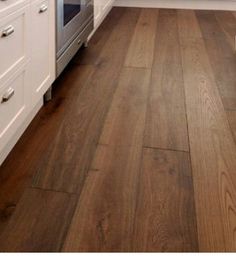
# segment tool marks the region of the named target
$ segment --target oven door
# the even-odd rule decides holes
[[[57,0],[57,59],[63,53],[70,44],[83,29],[91,18],[93,17],[93,0]]]

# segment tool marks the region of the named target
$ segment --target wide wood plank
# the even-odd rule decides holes
[[[195,11],[193,10],[178,10],[178,17],[179,25],[180,25],[178,29],[179,30],[179,34],[184,38],[201,38],[202,36],[202,35],[199,29],[199,25],[197,20],[195,16]]]
[[[46,252],[59,251],[63,242],[74,211],[75,203],[76,201],[75,196],[64,193],[60,193],[35,189],[27,189],[22,197],[12,218],[4,231],[0,237],[0,251],[7,252]]]
[[[129,68],[124,68],[121,74],[118,86],[114,95],[113,101],[104,125],[103,131],[99,143],[103,144],[116,145],[142,145],[143,137],[143,130],[145,122],[146,110],[147,104],[147,100],[150,78],[150,70]]]
[[[121,20],[117,25],[116,30],[112,33],[105,46],[100,56],[100,65],[97,66],[88,83],[81,91],[73,108],[58,133],[55,140],[51,145],[37,169],[37,173],[34,180],[34,186],[46,189],[51,189],[59,191],[75,192],[80,193],[83,183],[96,149],[107,112],[112,100],[112,97],[117,86],[117,81],[119,77],[126,54],[125,46],[128,45],[131,39],[131,33],[134,29],[140,12],[138,9],[126,9],[125,13]]]
[[[236,111],[236,79],[235,75],[236,67],[236,59],[235,52],[230,46],[229,42],[226,37],[213,12],[205,11],[198,11],[197,16],[204,39],[208,55],[210,59],[215,79],[220,92],[221,97],[225,108],[230,110],[235,109]],[[236,25],[236,18],[235,23]]]
[[[236,178],[235,174],[236,164],[236,148],[229,126],[220,96],[216,85],[211,67],[203,40],[198,37],[187,38],[182,26],[182,13],[179,11],[179,28],[181,44],[184,77],[186,97],[188,124],[189,130],[190,146],[193,175],[199,242],[199,251],[236,251],[236,243],[235,230],[236,224]],[[201,35],[200,28],[195,27],[195,35]],[[192,12],[192,19],[197,19]]]
[[[151,90],[150,88],[145,136],[144,143],[146,147],[153,147],[186,151],[189,151],[186,115],[184,87],[182,72],[182,68],[180,50],[178,35],[177,18],[176,12],[170,12],[162,9],[159,14],[156,45],[154,56],[154,62],[152,70]]]
[[[133,224],[135,209],[136,193],[137,183],[139,172],[141,156],[141,147],[137,146],[111,146],[99,146],[90,172],[88,176],[78,203],[76,211],[64,246],[63,251],[86,252],[122,252],[131,251],[133,228]]]
[[[135,228],[133,240],[133,250],[140,252],[184,252],[189,251],[191,252],[198,251],[198,242],[193,189],[191,171],[190,159],[188,153],[162,150],[148,149],[144,149],[142,163],[142,171],[140,179],[137,200],[137,207],[135,217]]]
[[[155,36],[158,14],[158,9],[142,9],[141,14],[139,19],[129,48],[127,58],[126,56],[125,66],[132,67],[151,68],[153,60],[153,54],[155,42]]]

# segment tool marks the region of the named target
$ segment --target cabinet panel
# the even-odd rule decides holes
[[[7,15],[16,11],[23,7],[27,4],[28,4],[30,0],[0,0],[0,20],[2,17],[6,17]]]
[[[0,87],[0,113],[1,117],[0,118],[0,150],[5,146],[12,136],[17,129],[23,121],[27,114],[29,107],[29,71],[28,66],[24,66],[23,68],[18,71],[12,76],[11,80],[8,81]]]
[[[27,6],[21,9],[14,13],[0,20],[0,55],[1,59],[0,66],[0,84],[5,77],[9,76],[21,66],[29,57],[29,7]]]
[[[94,17],[95,21],[99,18],[101,11],[101,5],[100,5],[98,0],[94,0]]]
[[[55,24],[51,16],[52,12],[51,10],[52,6],[49,0],[41,0],[33,3],[31,12],[32,14],[32,76],[32,80],[33,102],[37,102],[47,90],[51,83],[53,74],[52,69],[52,63],[55,63],[55,54],[54,49],[55,41],[53,37],[52,28]]]

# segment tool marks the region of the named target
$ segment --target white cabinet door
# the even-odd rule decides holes
[[[31,23],[32,43],[31,47],[32,53],[31,59],[32,69],[32,75],[31,73],[32,81],[32,91],[33,95],[32,100],[34,104],[41,98],[48,88],[52,83],[55,77],[55,21],[54,12],[53,8],[55,8],[54,1],[48,0],[36,0],[32,5],[31,9],[32,25]]]
[[[111,9],[113,5],[114,1],[115,0],[94,0],[94,23],[95,29],[100,25],[107,15]]]

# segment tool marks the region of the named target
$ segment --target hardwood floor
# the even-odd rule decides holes
[[[93,37],[88,48],[80,51],[54,85],[54,99],[43,107],[6,160],[0,168],[0,251],[48,252],[52,251],[79,252],[236,252],[236,56],[234,40],[236,33],[236,14],[232,12],[125,8],[114,8]]]

